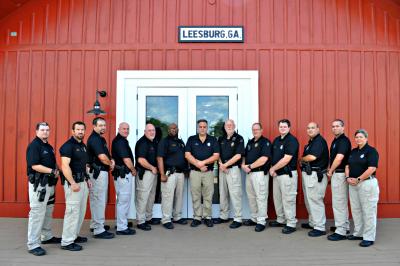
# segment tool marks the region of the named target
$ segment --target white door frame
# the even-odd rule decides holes
[[[205,70],[197,71],[187,70],[177,71],[173,70],[157,71],[152,71],[122,70],[117,72],[116,125],[122,122],[126,122],[130,124],[131,130],[128,139],[133,151],[137,140],[144,134],[138,131],[137,125],[138,109],[137,102],[138,92],[138,88],[152,88],[156,87],[168,89],[169,88],[190,88],[194,89],[199,88],[237,88],[238,93],[237,126],[238,132],[244,137],[245,141],[251,138],[251,125],[255,122],[259,122],[258,77],[258,71],[221,71]],[[133,196],[129,218],[135,218],[136,214]],[[243,217],[248,216],[247,201],[243,203]]]

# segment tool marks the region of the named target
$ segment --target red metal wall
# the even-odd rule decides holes
[[[360,126],[370,131],[370,143],[378,148],[381,158],[378,173],[381,190],[379,210],[379,217],[400,217],[399,149],[400,51],[400,2],[384,0],[139,0],[31,0],[0,21],[0,216],[27,217],[28,205],[25,154],[27,144],[34,137],[34,123],[46,119],[52,126],[50,142],[58,149],[70,134],[69,128],[72,121],[79,119],[90,123],[92,118],[84,113],[92,107],[96,88],[106,88],[110,95],[101,103],[108,113],[106,117],[110,123],[109,132],[115,132],[116,70],[258,70],[260,74],[260,117],[267,130],[266,135],[271,138],[277,134],[275,122],[285,116],[294,122],[294,131],[303,146],[307,140],[305,128],[308,121],[315,120],[320,124],[323,133],[331,142],[330,123],[337,116],[347,121],[347,133],[351,135]],[[177,29],[178,25],[245,25],[245,44],[177,44]],[[62,189],[59,185],[56,214],[59,218],[64,210]],[[113,217],[113,188],[111,184],[108,216]],[[301,192],[299,193],[299,216],[306,216]],[[17,37],[9,37],[11,31],[19,32]],[[330,202],[329,188],[325,201]],[[109,143],[113,136],[107,134]],[[329,216],[332,210],[328,204]]]

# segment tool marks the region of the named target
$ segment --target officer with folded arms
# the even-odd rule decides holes
[[[145,127],[144,134],[137,142],[135,147],[136,167],[138,174],[136,180],[136,197],[135,201],[136,203],[137,227],[142,230],[147,231],[151,230],[151,225],[159,224],[159,221],[152,218],[157,184],[157,176],[158,172],[157,165],[157,149],[156,130],[153,124],[149,123]]]
[[[187,224],[187,220],[182,218],[183,197],[184,181],[184,171],[188,169],[188,164],[185,158],[185,144],[178,136],[179,128],[174,122],[168,126],[168,136],[161,140],[161,141],[158,145],[157,159],[158,163],[158,167],[161,177],[161,189],[162,199],[161,203],[162,215],[162,224],[167,229],[173,229],[174,227],[171,221],[173,219],[173,223],[183,224]]]
[[[231,119],[227,119],[224,124],[225,134],[218,139],[220,147],[219,172],[220,207],[220,218],[215,219],[214,223],[224,223],[229,221],[229,211],[230,199],[231,199],[234,211],[234,221],[230,224],[230,228],[234,229],[240,227],[242,224],[242,181],[240,168],[242,156],[244,155],[244,141],[242,136],[235,132],[235,122]]]
[[[325,226],[326,220],[324,200],[325,193],[328,181],[326,176],[329,160],[329,153],[327,143],[320,133],[318,124],[314,122],[310,122],[307,126],[307,133],[309,137],[309,143],[304,147],[303,156],[301,159],[302,177],[302,183],[305,202],[309,217],[309,223],[302,224],[302,227],[308,229],[312,229],[307,235],[311,237],[318,237],[326,234],[326,230]]]
[[[272,144],[273,148],[272,153],[272,166],[270,169],[270,174],[273,178],[273,194],[274,204],[278,220],[269,222],[270,227],[282,227],[282,233],[287,234],[295,232],[297,223],[296,214],[296,201],[298,177],[297,170],[297,162],[298,158],[299,144],[296,138],[290,132],[291,125],[290,121],[286,119],[283,119],[278,122],[278,127],[280,136],[276,137]]]
[[[105,219],[105,211],[107,199],[108,185],[108,171],[114,169],[115,162],[111,158],[107,143],[103,136],[106,131],[106,123],[105,118],[97,117],[92,121],[93,127],[93,131],[88,140],[87,144],[89,159],[91,166],[90,175],[90,179],[92,183],[92,187],[90,188],[89,195],[92,218],[90,228],[93,229],[94,238],[105,239],[110,239],[114,237],[113,233],[107,231],[110,227],[104,225]]]
[[[376,175],[376,170],[378,166],[379,159],[379,155],[376,149],[368,144],[368,135],[367,131],[363,129],[360,129],[355,132],[355,143],[358,146],[351,151],[345,171],[347,183],[349,184],[350,203],[354,224],[354,229],[353,234],[347,237],[348,240],[363,240],[358,244],[362,247],[368,247],[374,244],[376,235],[377,215],[377,206],[379,199],[379,187]]]
[[[112,140],[112,156],[115,161],[114,171],[112,173],[114,178],[114,182],[117,199],[116,201],[117,221],[117,228],[116,235],[133,235],[137,232],[133,229],[128,227],[128,212],[129,212],[132,194],[132,189],[134,180],[134,176],[136,176],[136,170],[134,167],[134,161],[133,154],[127,139],[130,128],[128,123],[124,122],[119,124],[117,136]]]
[[[51,228],[52,218],[55,200],[55,187],[59,173],[53,148],[48,142],[50,130],[48,123],[41,122],[36,125],[36,137],[29,145],[26,152],[27,168],[27,172],[29,179],[28,189],[29,195],[30,208],[28,226],[28,240],[27,245],[29,253],[37,256],[41,256],[47,253],[39,244],[47,244],[60,243],[62,239],[53,236]]]
[[[61,245],[61,249],[72,251],[78,251],[82,250],[82,246],[77,243],[86,243],[88,238],[84,237],[78,236],[85,216],[87,204],[88,192],[88,186],[91,187],[91,182],[87,173],[88,167],[88,162],[87,147],[83,142],[86,126],[83,122],[77,121],[72,124],[72,137],[62,145],[60,149],[62,174],[61,179],[64,188],[66,205],[64,219]]]
[[[268,193],[269,177],[268,170],[269,172],[269,161],[272,155],[271,152],[271,144],[269,140],[262,135],[263,129],[261,123],[254,123],[252,126],[253,139],[249,140],[246,146],[244,158],[243,158],[241,167],[246,174],[246,188],[251,214],[251,219],[245,221],[244,226],[255,226],[255,232],[262,232],[265,228],[266,220],[268,216],[267,213]]]
[[[335,225],[335,232],[328,236],[328,240],[333,241],[345,240],[347,232],[350,226],[349,220],[348,201],[349,186],[345,177],[345,168],[351,149],[351,143],[348,137],[344,133],[344,122],[340,119],[335,119],[332,123],[332,131],[335,137],[331,144],[330,151],[330,165],[327,176],[331,178],[332,203]]]
[[[208,122],[204,118],[197,121],[197,134],[189,137],[185,150],[185,156],[190,164],[190,183],[194,214],[194,218],[191,224],[191,227],[196,227],[200,225],[203,217],[206,227],[213,227],[212,214],[212,199],[214,191],[214,176],[213,172],[214,164],[219,158],[219,146],[216,138],[207,134],[208,128]],[[203,198],[203,205],[202,207],[201,200]]]

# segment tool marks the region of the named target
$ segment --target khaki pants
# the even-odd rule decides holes
[[[331,179],[332,201],[332,205],[333,211],[336,230],[335,233],[342,235],[346,235],[346,231],[349,230],[349,221],[348,200],[349,186],[346,180],[345,173],[334,173]]]
[[[241,223],[242,221],[242,202],[241,204],[242,193],[241,172],[237,165],[233,167],[228,169],[228,173],[224,173],[223,171],[219,171],[219,180],[220,202],[220,219],[229,219],[229,211],[230,204],[229,199],[231,199],[234,212],[234,221]]]
[[[47,185],[45,186],[46,190],[45,198],[43,202],[39,202],[38,197],[38,192],[43,188],[39,185],[35,193],[33,184],[29,183],[28,192],[29,190],[29,196],[30,208],[28,226],[28,239],[27,246],[29,250],[36,249],[34,248],[40,247],[41,241],[45,241],[51,239],[53,236],[51,229],[52,218],[54,206],[54,201],[55,197],[54,186],[50,187]]]
[[[80,231],[85,216],[87,204],[88,192],[88,186],[85,181],[78,183],[80,187],[80,192],[73,192],[70,186],[65,181],[64,188],[66,204],[63,226],[62,238],[61,245],[66,246],[73,243],[77,237]]]
[[[302,172],[304,194],[307,210],[309,214],[309,220],[310,224],[314,229],[322,231],[326,231],[325,225],[326,221],[324,198],[327,185],[328,181],[325,173],[321,182],[318,182],[317,172],[312,171],[311,175],[307,175],[306,172]]]
[[[277,216],[277,222],[284,224],[291,227],[295,228],[297,223],[296,214],[296,202],[297,188],[298,176],[297,171],[292,171],[292,178],[288,175],[279,175],[273,178],[273,198],[276,212]]]
[[[260,171],[256,172],[251,172],[247,174],[246,181],[246,190],[249,202],[249,205],[251,213],[251,220],[259,224],[265,225],[267,221],[265,221],[268,216],[267,213],[268,201],[268,197],[269,175],[264,175],[264,171]]]
[[[136,178],[136,196],[135,200],[136,208],[137,224],[142,224],[152,219],[153,209],[155,198],[157,182],[157,175],[152,173],[151,171],[146,170],[143,176],[143,179]]]
[[[363,237],[363,240],[371,241],[375,241],[376,234],[377,212],[377,206],[379,198],[379,188],[377,178],[368,179],[359,183],[357,186],[349,186],[350,198],[351,209],[354,222],[354,230],[353,235]]]
[[[92,183],[92,187],[89,190],[89,194],[91,214],[91,221],[90,228],[94,229],[94,235],[100,234],[100,233],[104,232],[105,212],[106,204],[107,200],[108,184],[108,171],[101,171],[97,179],[93,179],[93,174],[90,174],[90,179]]]
[[[118,177],[114,182],[115,189],[117,198],[116,201],[117,231],[122,231],[128,228],[127,224],[128,216],[129,209],[131,204],[132,190],[132,183],[134,179],[131,173],[126,174],[125,178]]]
[[[172,215],[175,222],[182,218],[183,195],[184,181],[184,173],[174,173],[169,176],[167,182],[161,182],[161,192],[162,200],[161,204],[162,214],[162,222],[163,224],[171,222]]]
[[[202,218],[211,219],[212,215],[212,199],[214,191],[214,176],[212,171],[203,172],[191,170],[190,175],[190,182],[192,199],[194,214],[194,219],[199,220]],[[203,196],[203,205],[202,207],[201,200]]]

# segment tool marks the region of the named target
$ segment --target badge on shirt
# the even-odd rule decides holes
[[[208,142],[207,145],[209,147],[212,145]]]
[[[256,144],[253,146],[258,147],[258,143],[254,143]]]
[[[364,158],[364,154],[362,154],[361,153],[360,158]]]
[[[332,148],[334,149],[336,145],[335,143]]]
[[[44,150],[43,153],[44,154],[48,154],[48,151]]]
[[[306,149],[307,151],[309,148],[309,146],[307,146]]]
[[[281,145],[280,148],[280,150],[283,150],[283,145]]]
[[[231,145],[231,147],[234,147],[234,144],[236,143],[232,142]]]

